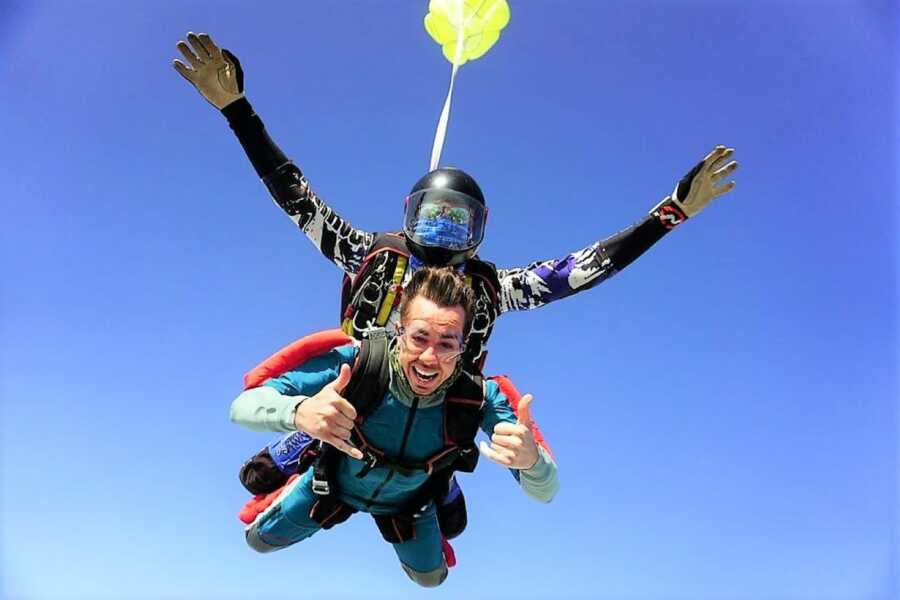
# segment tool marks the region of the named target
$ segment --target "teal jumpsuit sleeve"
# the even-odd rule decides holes
[[[271,431],[282,432],[295,431],[294,414],[297,406],[305,399],[316,394],[326,385],[337,378],[342,364],[353,364],[358,350],[356,345],[351,344],[336,348],[323,355],[312,358],[294,369],[278,377],[269,380],[262,386],[243,391],[232,403],[230,413],[230,421],[255,431]]]

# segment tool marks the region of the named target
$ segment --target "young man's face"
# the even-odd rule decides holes
[[[461,306],[443,307],[421,296],[416,296],[409,303],[405,317],[402,322],[403,332],[400,341],[400,364],[414,393],[420,396],[430,395],[454,373],[462,348],[465,313]]]

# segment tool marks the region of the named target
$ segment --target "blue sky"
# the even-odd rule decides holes
[[[470,529],[455,544],[460,563],[432,597],[668,599],[898,599],[898,80],[898,7],[890,1],[511,1],[512,20],[494,49],[460,71],[443,163],[464,168],[478,179],[492,209],[481,254],[504,268],[566,254],[637,221],[716,143],[736,147],[738,187],[599,288],[540,310],[503,316],[492,338],[489,371],[507,373],[535,396],[534,411],[560,462],[562,490],[547,507],[526,499],[503,470],[487,462],[462,480],[470,506]],[[4,598],[412,598],[426,595],[406,579],[369,519],[360,517],[285,552],[258,556],[245,546],[236,513],[246,496],[235,477],[241,462],[271,438],[231,426],[226,414],[246,369],[294,337],[336,324],[339,276],[269,199],[222,117],[169,67],[187,30],[209,32],[243,61],[248,96],[273,136],[326,200],[358,227],[387,231],[400,225],[403,196],[425,170],[450,68],[421,25],[427,2],[268,3],[13,2],[0,4],[0,197],[4,218],[0,307],[0,591]]]

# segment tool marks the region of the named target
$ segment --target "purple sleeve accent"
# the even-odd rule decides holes
[[[541,296],[545,303],[565,296],[572,292],[568,282],[568,278],[574,266],[574,257],[570,255],[558,261],[554,264],[547,262],[542,263],[534,269],[536,275],[546,282],[549,292]]]
[[[497,270],[501,285],[501,313],[513,310],[527,310],[536,308],[594,286],[614,274],[615,270],[601,243],[597,243],[559,259],[534,262],[523,268]]]
[[[607,238],[559,259],[534,262],[523,268],[501,269],[497,272],[501,283],[501,313],[513,310],[528,310],[591,288],[604,281],[633,262],[671,230],[664,218],[657,214],[650,214],[641,221]]]

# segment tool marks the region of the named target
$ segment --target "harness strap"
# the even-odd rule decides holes
[[[393,275],[399,261],[400,256],[392,252],[385,251],[378,254],[371,260],[370,264],[365,265],[364,276],[358,277],[351,295],[351,305],[352,309],[347,316],[354,335],[358,337],[360,333],[377,326],[377,319],[388,294],[386,289],[387,283]]]
[[[445,442],[461,446],[473,443],[482,419],[484,400],[483,378],[479,375],[473,375],[463,371],[448,391],[444,403],[444,413]]]
[[[383,329],[363,333],[367,337],[361,342],[359,352],[353,366],[350,380],[344,391],[343,395],[354,407],[357,413],[357,423],[361,423],[380,403],[389,384],[389,361],[387,348],[388,339]],[[313,491],[320,496],[332,496],[336,487],[333,481],[334,465],[339,456],[339,451],[326,443],[319,442],[318,454],[313,464]],[[354,427],[351,436],[361,437],[358,427]]]
[[[398,255],[392,280],[392,285],[389,289],[381,306],[376,322],[379,327],[384,327],[393,309],[399,302],[402,295],[402,281],[407,269],[408,263],[407,257]]]
[[[309,518],[320,525],[324,529],[329,529],[334,526],[345,521],[357,511],[351,507],[339,501],[331,495],[319,496],[310,509]]]
[[[320,496],[327,496],[331,495],[333,488],[331,484],[331,467],[334,461],[334,453],[336,450],[319,441],[318,444],[319,449],[316,457],[313,463],[313,472],[312,489],[314,493]]]
[[[416,531],[414,519],[416,515],[410,514],[399,514],[395,515],[372,515],[384,539],[388,542],[394,544],[402,543],[412,540],[416,538]]]
[[[392,470],[405,477],[409,477],[423,472],[429,475],[453,465],[462,457],[467,455],[470,449],[466,447],[454,446],[445,448],[424,462],[406,461],[398,461],[385,455],[384,452],[369,444],[361,434],[355,439],[351,439],[356,447],[360,449],[363,454],[364,466],[355,477],[364,478],[373,468],[384,468]],[[473,443],[471,450],[476,450]]]
[[[359,337],[360,333],[376,326],[384,326],[394,306],[399,300],[400,285],[408,265],[409,250],[402,235],[395,233],[383,233],[377,235],[368,255],[364,258],[355,278],[351,280],[349,276],[344,277],[342,288],[341,308],[342,330],[349,335]]]

